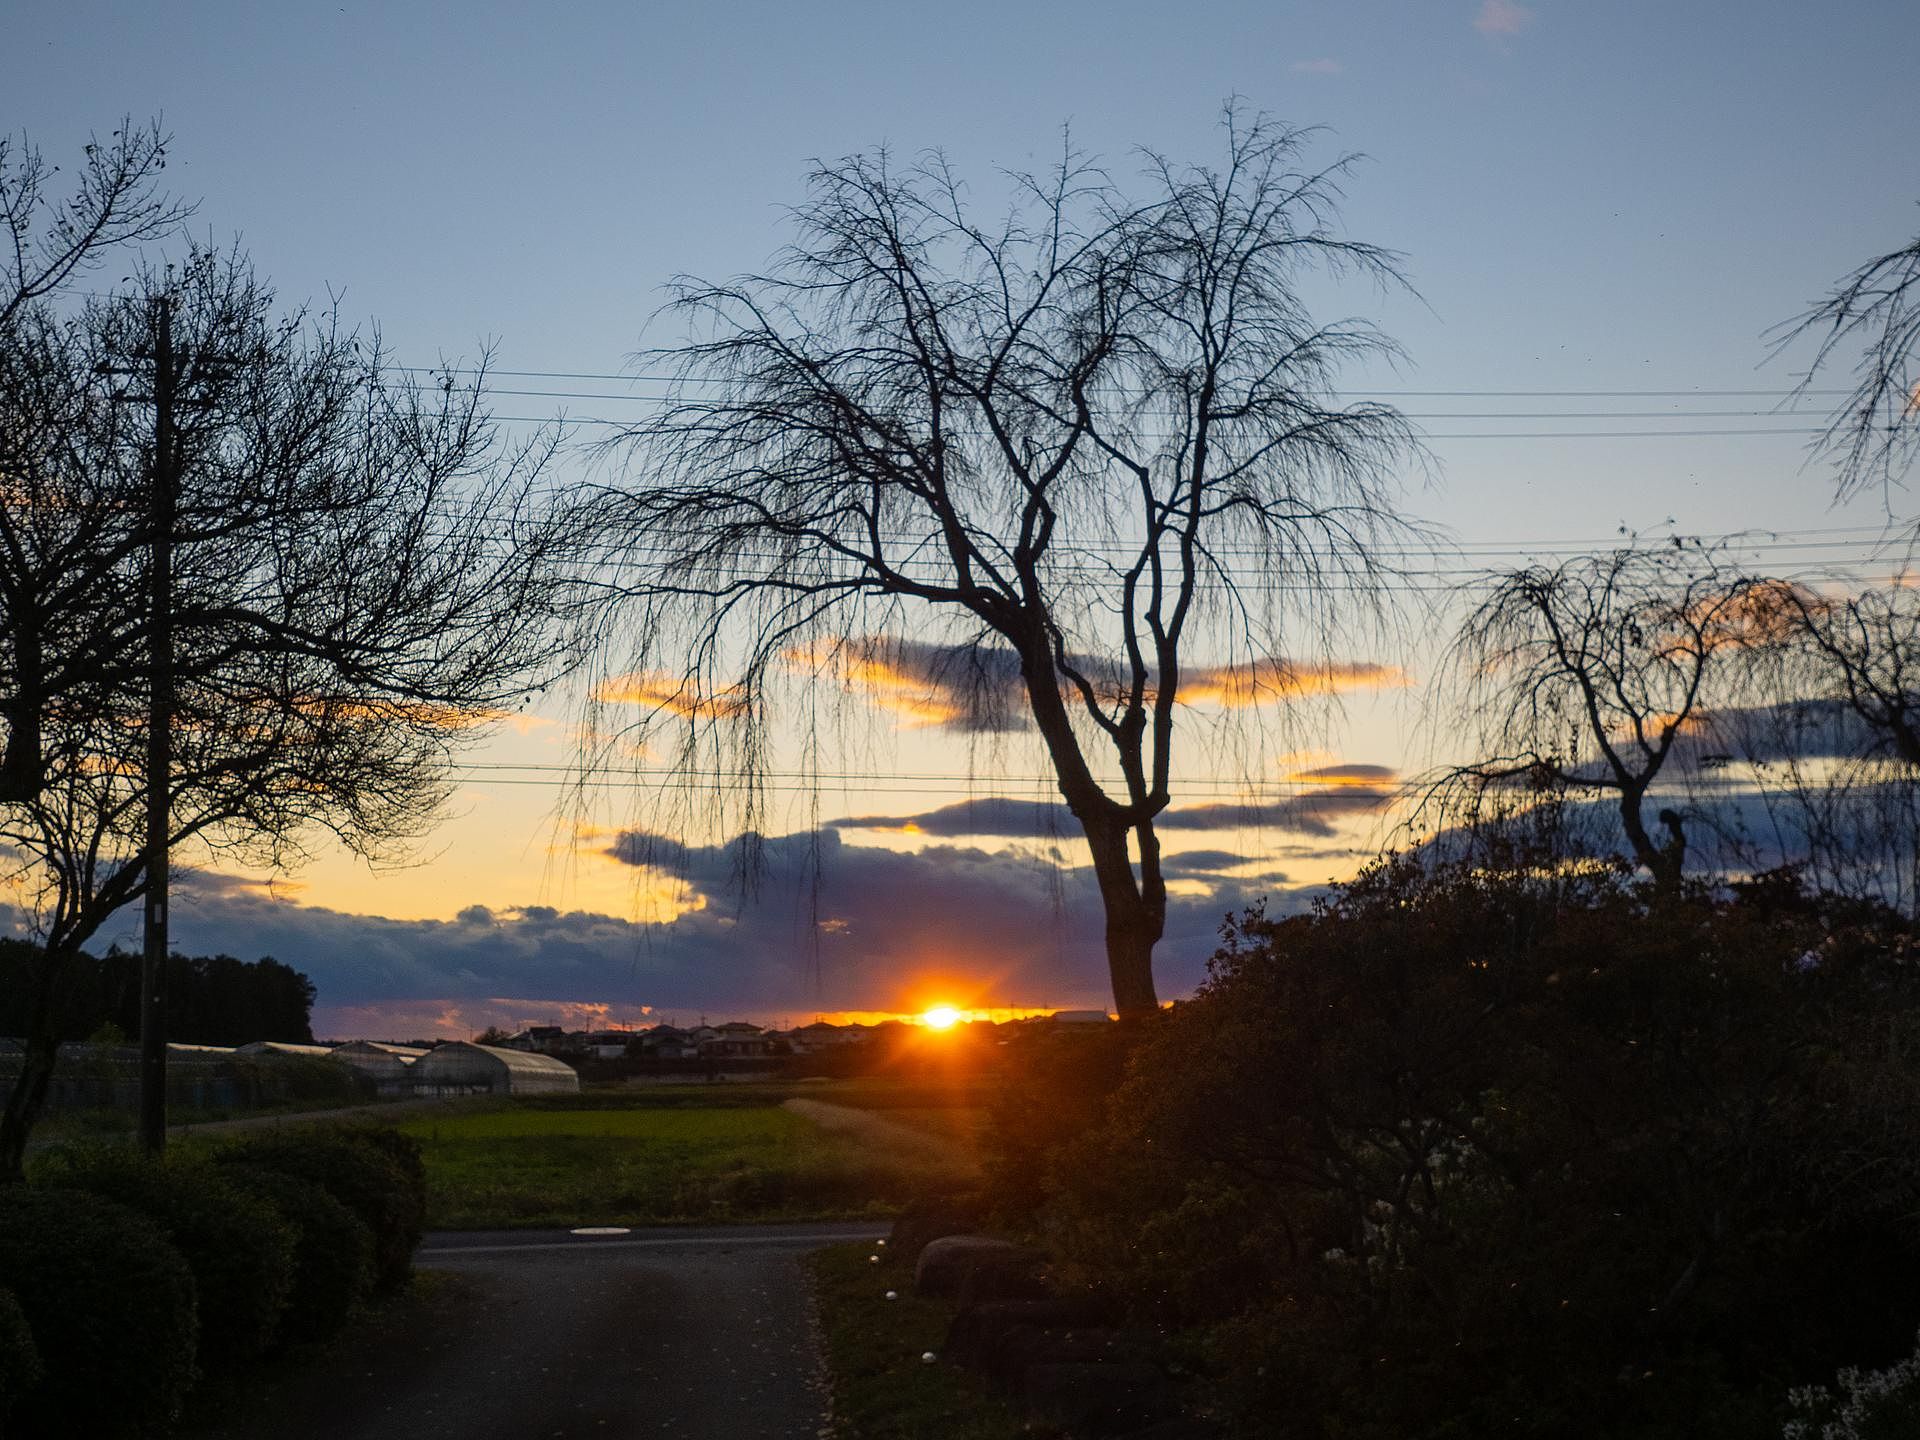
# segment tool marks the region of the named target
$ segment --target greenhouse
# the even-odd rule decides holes
[[[548,1055],[462,1042],[451,1042],[437,1046],[410,1065],[411,1092],[425,1097],[484,1093],[521,1094],[580,1090],[579,1074],[563,1061]]]
[[[423,1048],[360,1040],[333,1047],[328,1057],[350,1066],[375,1086],[377,1094],[384,1097],[412,1094],[412,1064],[429,1052]]]

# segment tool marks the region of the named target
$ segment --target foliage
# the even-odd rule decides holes
[[[373,1277],[373,1236],[367,1225],[325,1190],[264,1166],[231,1164],[220,1167],[234,1188],[271,1207],[294,1234],[291,1283],[278,1331],[279,1342],[291,1344],[321,1340],[337,1332],[371,1289]]]
[[[279,1172],[327,1192],[366,1225],[372,1236],[375,1288],[382,1291],[403,1286],[411,1274],[412,1256],[423,1230],[426,1207],[426,1180],[417,1145],[393,1131],[374,1125],[329,1125],[298,1127],[244,1138],[216,1152],[215,1160],[224,1164],[254,1165]]]
[[[1378,864],[1309,915],[1273,921],[1255,912],[1231,930],[1206,985],[1139,1051],[1103,1125],[1056,1162],[1055,1241],[1076,1270],[1164,1323],[1201,1327],[1242,1413],[1270,1416],[1268,1433],[1353,1437],[1744,1435],[1765,1426],[1785,1388],[1853,1358],[1887,1356],[1920,1319],[1920,1106],[1905,1055],[1920,1038],[1920,954],[1888,916],[1769,888],[1735,900],[1654,896],[1602,865],[1500,872],[1399,861]]]
[[[271,1205],[252,1196],[207,1164],[175,1159],[162,1163],[121,1150],[69,1151],[63,1164],[51,1165],[42,1178],[61,1187],[85,1190],[145,1215],[161,1227],[192,1270],[199,1303],[201,1369],[210,1370],[239,1368],[264,1353],[273,1342],[293,1286],[297,1234]]]
[[[1143,1036],[1143,1029],[1132,1026],[1036,1027],[1018,1037],[1001,1084],[989,1097],[980,1134],[986,1197],[992,1208],[1013,1224],[1028,1222],[1041,1207],[1052,1166],[1069,1142],[1105,1119],[1107,1103],[1121,1082],[1130,1048]]]
[[[11,1419],[21,1433],[102,1437],[154,1436],[167,1432],[193,1380],[198,1327],[193,1276],[160,1227],[134,1211],[86,1192],[15,1186],[0,1190],[0,1285],[13,1290],[37,1340],[45,1374],[40,1384],[17,1404]]]
[[[1840,1370],[1836,1378],[1837,1393],[1824,1386],[1800,1387],[1789,1393],[1789,1403],[1794,1416],[1783,1429],[1784,1440],[1907,1440],[1920,1432],[1920,1350],[1882,1370],[1866,1372],[1851,1367]]]
[[[0,1434],[4,1433],[7,1415],[18,1398],[38,1384],[44,1372],[31,1329],[18,1301],[11,1291],[0,1286]]]
[[[168,1039],[177,1043],[235,1046],[256,1041],[313,1043],[309,1017],[316,991],[307,975],[270,957],[247,963],[230,956],[191,957],[176,953],[169,957],[166,979],[168,999]],[[60,1040],[88,1038],[106,1025],[116,1026],[122,1038],[139,1034],[140,955],[114,949],[97,958],[82,951],[65,964],[50,1025]],[[26,981],[40,959],[29,941],[0,938],[0,1034],[21,1035],[30,1028],[33,999]]]

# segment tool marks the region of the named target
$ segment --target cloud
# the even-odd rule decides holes
[[[1255,862],[1262,857],[1251,857],[1234,852],[1219,850],[1194,850],[1168,855],[1163,858],[1163,869],[1169,876],[1208,876],[1239,868]]]
[[[604,1014],[619,1024],[649,1006],[661,1012],[759,1017],[837,1010],[912,1011],[938,1001],[966,1005],[1104,1006],[1109,1000],[1100,901],[1090,866],[1044,863],[1015,851],[947,843],[908,853],[852,844],[827,829],[780,836],[741,836],[714,846],[686,846],[638,831],[615,836],[604,853],[638,867],[669,864],[697,902],[658,923],[491,897],[444,920],[403,920],[305,905],[217,875],[185,875],[172,906],[175,943],[188,953],[272,956],[305,972],[317,985],[316,1029],[334,1037],[468,1035],[490,1024],[567,1023],[560,1017]],[[1173,857],[1184,892],[1172,897],[1156,965],[1163,995],[1180,995],[1201,981],[1223,917],[1272,892],[1276,914],[1304,903],[1280,882],[1220,874],[1242,861],[1226,850]],[[97,943],[135,938],[137,911],[107,930]],[[27,917],[0,906],[0,933],[18,933]],[[760,860],[743,885],[743,863],[751,853]]]
[[[1301,59],[1292,63],[1290,69],[1296,73],[1332,75],[1343,73],[1344,67],[1342,63],[1332,58]]]
[[[985,796],[913,815],[849,817],[828,822],[832,828],[922,834],[939,837],[980,836],[1016,838],[1051,838],[1057,835],[1078,836],[1079,826],[1062,803]]]
[[[1474,22],[1474,28],[1483,34],[1491,36],[1509,36],[1519,34],[1531,24],[1536,15],[1530,7],[1513,0],[1483,0]]]
[[[1266,657],[1245,664],[1197,668],[1182,675],[1178,697],[1187,704],[1210,703],[1232,708],[1280,703],[1301,698],[1360,690],[1406,687],[1412,680],[1401,668],[1369,661],[1296,662],[1283,657]]]
[[[1385,810],[1395,799],[1391,792],[1359,789],[1345,789],[1290,797],[1267,803],[1231,802],[1179,808],[1163,813],[1156,824],[1161,831],[1273,830],[1326,837],[1336,834],[1340,820]]]
[[[1286,778],[1296,783],[1326,786],[1380,786],[1393,783],[1399,774],[1397,768],[1376,764],[1342,763],[1289,772]]]
[[[743,714],[747,708],[745,698],[738,690],[729,689],[710,695],[702,693],[696,683],[686,677],[651,671],[640,671],[610,677],[594,686],[592,693],[594,701],[613,704],[629,704],[686,718],[732,718]]]
[[[973,733],[1003,733],[1028,728],[1027,695],[1017,658],[1011,651],[984,644],[943,644],[872,635],[788,652],[789,664],[832,679],[915,728],[934,727]],[[1182,703],[1237,709],[1360,690],[1407,686],[1411,677],[1397,667],[1370,661],[1340,660],[1309,662],[1271,656],[1237,664],[1193,667],[1183,672],[1178,695]],[[1119,697],[1126,681],[1118,665],[1103,657],[1075,654],[1069,660],[1107,698]]]
[[[1024,685],[1016,656],[1009,650],[982,644],[939,644],[888,636],[870,636],[787,651],[788,664],[837,681],[847,690],[862,694],[877,707],[901,717],[910,728],[938,727],[962,732],[999,733],[1026,728]]]

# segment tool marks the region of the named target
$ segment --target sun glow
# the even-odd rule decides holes
[[[956,1025],[962,1017],[961,1012],[953,1007],[945,1006],[936,1006],[923,1012],[919,1018],[923,1024],[930,1028],[938,1030],[947,1030]]]

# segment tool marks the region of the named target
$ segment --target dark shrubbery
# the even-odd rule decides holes
[[[1105,1117],[1105,1107],[1125,1075],[1128,1053],[1145,1035],[1139,1026],[1033,1026],[1016,1037],[1002,1084],[988,1095],[986,1123],[981,1133],[982,1165],[987,1203],[1004,1219],[1018,1225],[1030,1220],[1043,1202],[1050,1167],[1068,1143],[1092,1128]]]
[[[1250,915],[1216,958],[1209,983],[1138,1051],[1101,1127],[1056,1155],[1050,1225],[1070,1273],[1123,1293],[1140,1314],[1201,1335],[1238,1411],[1259,1434],[1414,1440],[1487,1436],[1712,1437],[1777,1433],[1786,1390],[1851,1365],[1880,1366],[1907,1352],[1920,1312],[1920,1102],[1920,951],[1890,918],[1771,895],[1657,902],[1600,866],[1581,874],[1426,872],[1404,861],[1370,870],[1311,915],[1276,922]]]
[[[28,1321],[16,1298],[9,1289],[0,1288],[0,1434],[4,1434],[7,1416],[16,1401],[37,1384],[44,1372]]]
[[[373,1237],[367,1225],[324,1190],[287,1174],[256,1165],[232,1164],[221,1168],[234,1185],[249,1195],[270,1205],[296,1233],[292,1283],[280,1328],[280,1340],[293,1343],[323,1339],[337,1332],[371,1288],[373,1272]]]
[[[12,1418],[20,1433],[41,1436],[85,1435],[96,1440],[163,1434],[172,1423],[193,1380],[197,1326],[194,1282],[188,1267],[157,1225],[132,1210],[84,1192],[14,1186],[0,1190],[0,1285],[15,1293],[37,1343],[45,1376],[15,1407]]]
[[[193,1273],[200,1306],[200,1368],[210,1371],[236,1368],[264,1353],[273,1340],[293,1284],[296,1233],[272,1206],[244,1192],[213,1166],[177,1161],[162,1164],[122,1151],[101,1151],[74,1158],[52,1177],[58,1184],[91,1192],[140,1212],[162,1227]]]
[[[361,1220],[373,1234],[375,1287],[387,1291],[403,1285],[411,1273],[412,1255],[423,1229],[426,1206],[426,1178],[417,1142],[391,1129],[370,1125],[306,1126],[249,1138],[219,1152],[223,1163],[253,1165],[283,1173],[326,1191]]]

